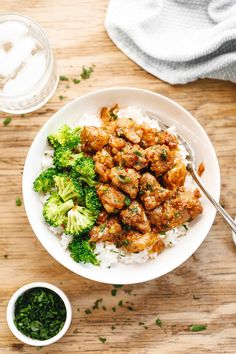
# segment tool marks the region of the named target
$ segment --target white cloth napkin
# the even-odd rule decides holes
[[[110,0],[105,21],[105,26],[109,36],[117,46],[129,57],[146,70],[159,78],[172,84],[183,84],[201,78],[214,78],[236,82],[236,0]]]

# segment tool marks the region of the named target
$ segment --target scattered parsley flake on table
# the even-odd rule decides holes
[[[162,322],[158,317],[155,322],[157,326],[162,327]]]
[[[200,331],[205,330],[208,328],[206,327],[208,326],[199,324],[197,325],[191,325],[189,328],[190,331],[196,332]]]
[[[75,78],[71,80],[75,83],[73,84],[78,84],[82,81],[80,80]]]
[[[117,292],[117,290],[116,289],[112,289],[111,291],[111,295],[114,296],[116,296]]]
[[[60,81],[69,81],[69,78],[63,75],[59,76]]]
[[[67,96],[59,95],[59,99],[62,100],[64,100],[66,97]]]
[[[22,204],[21,198],[19,197],[17,197],[15,201],[16,205],[17,206],[21,206]]]
[[[89,79],[91,75],[91,74],[94,70],[95,65],[91,65],[93,66],[87,67],[83,66],[82,69],[82,73],[80,75],[83,80]]]
[[[5,127],[7,126],[11,123],[12,119],[11,117],[10,117],[6,117],[3,121],[4,128]]]

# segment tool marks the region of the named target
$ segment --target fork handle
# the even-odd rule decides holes
[[[209,200],[214,206],[217,210],[224,218],[231,228],[236,235],[236,224],[235,222],[225,210],[212,196],[207,190],[200,179],[195,169],[191,163],[190,162],[187,166],[187,169],[191,174],[193,178],[203,192]]]

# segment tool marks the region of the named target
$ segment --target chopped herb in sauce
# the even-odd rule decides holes
[[[116,326],[112,325],[111,329],[114,330],[116,329]]]
[[[66,310],[65,305],[61,298],[54,292],[49,289],[43,288],[36,288],[28,290],[17,299],[15,307],[15,324],[18,330],[30,338],[41,340],[45,340],[53,337],[63,328],[66,318]]]
[[[140,322],[138,323],[139,327],[140,325],[144,325],[146,323],[142,322]]]
[[[87,314],[91,314],[92,313],[90,309],[86,309],[84,312]]]
[[[100,342],[105,343],[107,339],[104,337],[99,337]]]
[[[132,306],[128,306],[127,308],[129,311],[133,311],[133,307]]]
[[[194,295],[192,296],[194,300],[200,299],[200,297],[196,295],[192,294]]]
[[[134,153],[136,156],[141,157],[142,157],[142,153],[140,151],[136,150],[135,149]]]
[[[117,292],[117,290],[116,289],[112,289],[111,291],[111,295],[114,296],[116,296]]]
[[[97,299],[94,304],[92,308],[93,309],[99,309],[99,304],[101,304],[103,300],[102,298],[98,299]]]
[[[196,332],[200,331],[205,330],[208,328],[206,327],[208,326],[199,324],[197,325],[191,325],[189,328],[190,331]]]
[[[11,117],[10,117],[6,117],[3,121],[4,128],[5,127],[7,126],[11,123],[12,119]]]
[[[116,308],[114,307],[112,307],[112,311],[115,312],[116,312]]]
[[[167,153],[168,152],[164,149],[162,149],[160,156],[163,161],[166,161],[168,156]]]
[[[123,307],[123,301],[121,299],[118,303],[118,306]]]
[[[125,196],[125,198],[124,202],[126,206],[129,206],[131,203],[131,199],[129,197]]]

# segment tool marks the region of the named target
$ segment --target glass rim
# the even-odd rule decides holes
[[[32,25],[39,31],[45,41],[45,46],[48,53],[48,64],[44,73],[42,77],[32,86],[27,90],[25,90],[21,93],[19,94],[11,95],[3,93],[0,92],[0,98],[4,98],[4,100],[9,100],[9,101],[24,97],[24,99],[32,95],[32,91],[36,90],[41,86],[43,86],[42,83],[47,81],[52,71],[53,67],[53,61],[54,61],[52,49],[45,31],[43,30],[41,26],[30,17],[25,15],[20,15],[22,14],[11,12],[13,13],[8,12],[1,14],[0,15],[0,24],[5,16],[6,19],[13,20],[20,20],[20,22],[22,22],[27,25],[31,24]]]

